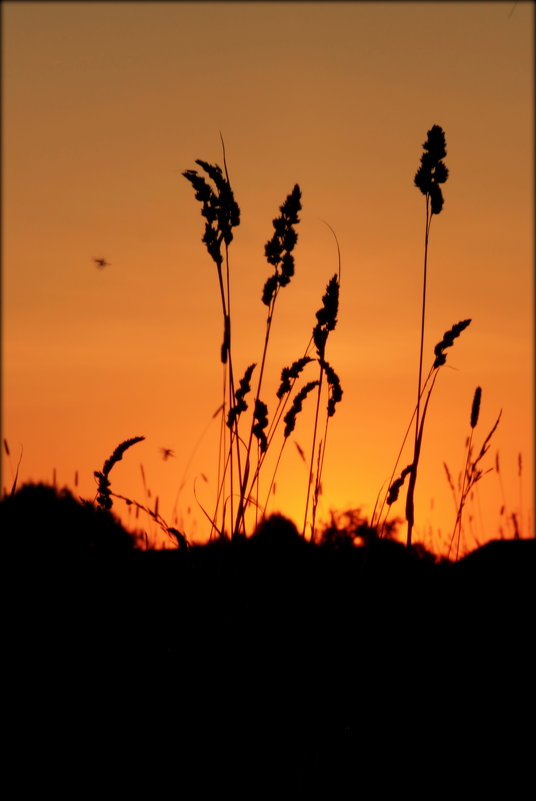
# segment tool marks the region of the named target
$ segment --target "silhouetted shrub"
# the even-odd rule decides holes
[[[124,529],[120,522],[111,512],[100,509],[90,502],[76,499],[67,488],[59,490],[43,483],[26,483],[15,494],[3,497],[0,502],[0,519],[4,549],[13,552],[30,553],[82,553],[88,551],[111,552],[122,552],[135,548],[135,537]]]

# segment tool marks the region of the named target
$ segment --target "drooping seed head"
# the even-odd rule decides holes
[[[319,385],[319,380],[308,382],[300,391],[299,391],[295,397],[291,408],[284,418],[285,425],[284,436],[286,439],[294,429],[296,422],[296,418],[298,414],[302,409],[303,402],[306,397],[315,387]]]
[[[459,337],[463,330],[468,327],[471,322],[471,319],[466,319],[453,325],[452,328],[445,332],[441,341],[435,345],[434,350],[435,357],[433,368],[437,368],[446,363],[446,356],[443,351],[447,348],[452,346],[456,338]]]
[[[291,380],[298,378],[306,364],[314,360],[310,357],[302,357],[294,362],[290,367],[283,367],[281,374],[281,382],[276,394],[280,400],[286,393],[290,392],[292,387]]]
[[[240,381],[238,390],[235,393],[235,404],[229,411],[227,421],[227,425],[230,429],[240,414],[248,408],[244,398],[251,388],[250,382],[253,371],[257,363],[253,363],[247,367],[243,377]]]
[[[259,442],[261,453],[264,453],[267,449],[268,444],[266,435],[264,431],[268,425],[268,409],[265,403],[257,399],[255,403],[254,416],[254,424],[252,428],[252,432],[256,437]]]
[[[399,477],[391,484],[386,501],[387,505],[392,505],[398,498],[399,492],[405,480],[406,476],[411,472],[413,468],[413,464],[411,464],[404,468]]]
[[[335,371],[327,361],[320,359],[319,361],[326,374],[329,388],[329,394],[327,412],[328,417],[334,416],[336,404],[341,401],[343,394],[339,378]]]

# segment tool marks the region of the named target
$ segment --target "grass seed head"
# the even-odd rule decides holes
[[[229,181],[225,178],[219,165],[213,165],[197,158],[196,163],[203,168],[215,185],[215,189],[209,184],[203,176],[199,175],[197,170],[185,170],[182,174],[192,185],[195,191],[195,198],[202,203],[202,216],[206,219],[205,232],[202,240],[206,247],[209,254],[219,268],[224,260],[221,251],[222,242],[229,246],[233,238],[232,229],[240,224],[240,210],[236,202]]]
[[[299,391],[295,397],[291,408],[284,418],[285,425],[284,436],[286,439],[294,429],[296,422],[296,417],[302,409],[304,399],[315,387],[319,385],[319,381],[315,380],[308,383]]]
[[[266,404],[257,399],[255,403],[254,416],[254,424],[252,430],[253,434],[255,435],[259,442],[261,453],[264,453],[267,449],[268,444],[266,435],[264,431],[268,425],[268,410]]]
[[[274,233],[271,239],[265,244],[265,256],[269,264],[274,265],[274,274],[268,278],[263,288],[262,299],[263,304],[269,306],[279,286],[286,286],[294,274],[294,258],[292,253],[299,237],[293,227],[299,222],[298,213],[301,209],[301,191],[297,183],[280,208],[281,215],[273,220]]]
[[[313,339],[319,358],[324,359],[325,347],[329,331],[333,330],[336,326],[338,309],[339,295],[339,281],[336,273],[328,283],[325,294],[322,299],[322,306],[316,313],[317,323],[313,330]]]
[[[427,132],[427,139],[423,146],[424,152],[421,157],[421,162],[414,179],[414,184],[425,195],[430,197],[432,214],[439,214],[443,207],[444,202],[440,184],[445,183],[448,177],[449,172],[442,160],[447,154],[444,130],[436,124]]]
[[[482,391],[481,387],[477,387],[474,394],[471,411],[470,425],[473,430],[477,424],[479,415]]]
[[[253,371],[257,363],[253,363],[248,366],[242,379],[240,380],[238,389],[235,393],[235,405],[229,410],[227,422],[228,427],[232,428],[233,424],[240,414],[248,408],[244,398],[247,393],[251,390],[251,386],[250,382]]]
[[[445,349],[452,346],[456,338],[459,337],[463,330],[468,327],[471,322],[471,319],[466,319],[453,325],[452,328],[445,332],[441,341],[435,345],[434,349],[435,359],[433,367],[435,369],[445,364],[446,360]]]
[[[399,492],[404,483],[406,476],[410,473],[413,468],[413,464],[410,464],[401,472],[400,477],[393,482],[390,486],[386,502],[389,506],[393,504],[398,498]]]
[[[335,371],[327,361],[321,359],[320,364],[326,373],[329,389],[329,394],[327,411],[328,417],[334,416],[336,404],[341,401],[343,393],[339,378]]]
[[[302,357],[294,362],[290,367],[284,367],[281,373],[281,382],[276,394],[279,399],[280,399],[287,393],[291,391],[292,387],[291,380],[298,378],[306,364],[314,360],[310,357]]]
[[[94,471],[94,476],[97,480],[98,484],[97,499],[97,504],[101,509],[109,511],[112,507],[110,484],[108,476],[114,464],[121,460],[125,451],[133,445],[145,439],[143,436],[137,436],[126,440],[119,444],[113,452],[110,458],[105,461],[102,471]]]

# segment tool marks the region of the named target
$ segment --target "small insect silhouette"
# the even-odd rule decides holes
[[[162,455],[163,460],[166,461],[169,457],[173,457],[175,456],[174,451],[168,448],[166,448],[162,447],[161,449],[160,447],[160,452]]]
[[[108,266],[110,266],[110,265],[109,261],[108,263],[105,258],[93,258],[94,263],[95,262],[97,269],[101,270]]]

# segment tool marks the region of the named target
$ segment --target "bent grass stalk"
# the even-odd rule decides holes
[[[432,382],[428,394],[426,404],[427,408],[431,393],[438,375],[440,368],[446,364],[447,354],[445,353],[446,349],[452,347],[454,342],[471,323],[471,319],[466,319],[455,324],[443,334],[442,339],[434,346],[434,360],[420,394],[421,400],[430,381]],[[389,507],[397,500],[399,491],[403,484],[407,475],[411,475],[414,462],[408,465],[397,480],[392,482],[414,419],[417,413],[417,407],[415,407],[399,450],[398,455],[389,480],[387,489],[378,514],[378,521],[374,524],[374,512],[371,521],[371,526],[377,525],[380,530],[380,537],[383,534],[389,511],[387,510],[383,522],[381,522],[382,513],[385,505]],[[417,459],[420,454],[423,433],[424,413],[423,414],[417,442]]]
[[[123,495],[113,492],[109,492],[112,497],[120,499],[124,501],[128,507],[133,506],[136,508],[137,512],[141,510],[154,520],[167,535],[176,543],[179,550],[189,550],[190,544],[185,534],[168,524],[159,512],[158,505],[158,495],[155,500],[155,508],[153,509]],[[147,533],[143,532],[145,539],[146,551],[148,548],[148,540]]]
[[[478,386],[475,391],[471,408],[470,423],[471,430],[467,442],[467,450],[460,492],[460,498],[454,527],[451,538],[447,556],[448,559],[457,533],[456,560],[458,559],[462,527],[462,515],[467,499],[475,486],[485,474],[491,472],[493,467],[484,471],[478,467],[481,461],[487,453],[491,439],[501,419],[502,409],[495,423],[485,439],[476,458],[471,462],[473,433],[478,422],[482,391]]]
[[[21,444],[21,450],[16,469],[14,474],[13,467],[11,459],[11,454],[8,442],[6,438],[4,438],[3,441],[4,450],[8,458],[13,481],[10,493],[11,497],[15,495],[18,480],[19,470],[22,459],[23,453],[23,447]]]
[[[145,436],[137,436],[123,441],[116,447],[112,454],[105,462],[101,471],[94,471],[94,476],[98,483],[98,490],[94,500],[99,508],[105,511],[111,511],[113,503],[112,498],[117,498],[123,500],[129,508],[133,505],[136,509],[136,520],[140,509],[149,515],[169,536],[175,540],[179,549],[189,548],[189,543],[185,535],[173,527],[168,525],[159,512],[159,497],[155,496],[154,509],[149,508],[148,501],[146,506],[123,495],[111,491],[111,486],[109,475],[115,464],[121,460],[126,450],[139,442],[145,440]],[[144,471],[142,463],[140,466],[146,498],[150,498],[151,493],[146,484]],[[148,545],[147,535],[145,531],[145,543],[147,549]]]

